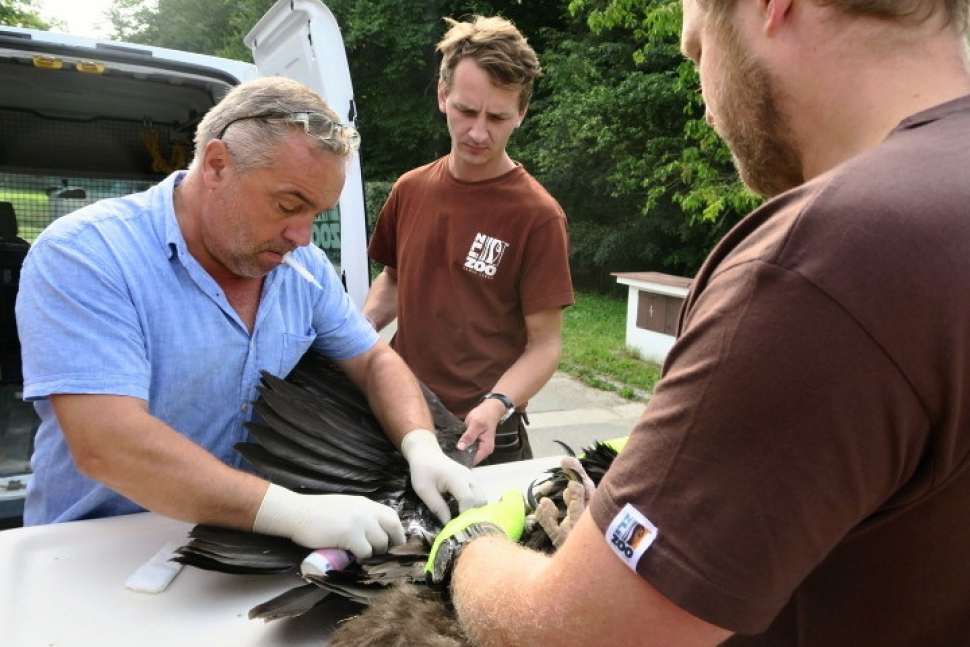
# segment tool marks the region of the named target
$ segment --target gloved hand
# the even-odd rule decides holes
[[[405,543],[405,532],[396,512],[388,507],[360,496],[328,494],[324,495],[310,495],[300,494],[272,483],[265,494],[254,522],[253,532],[286,537],[303,546],[313,549],[326,547],[341,548],[351,551],[359,559],[387,551],[389,544],[397,545]]]
[[[434,433],[423,429],[417,429],[408,433],[402,441],[401,450],[409,464],[412,488],[429,508],[444,524],[451,519],[450,509],[441,494],[446,492],[451,494],[458,503],[460,512],[485,504],[487,499],[475,482],[471,470],[448,458],[441,449]]]
[[[521,538],[525,524],[526,504],[521,491],[512,489],[505,492],[498,502],[469,510],[461,514],[447,524],[437,536],[432,546],[425,569],[426,576],[433,584],[439,584],[447,578],[458,555],[467,543],[478,537],[490,534],[503,535],[516,542]]]

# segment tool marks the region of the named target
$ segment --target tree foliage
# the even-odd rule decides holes
[[[0,0],[0,25],[44,30],[48,30],[54,26],[55,22],[49,22],[40,16],[39,9],[33,0]]]
[[[546,0],[542,2],[520,2],[516,0],[426,0],[418,4],[408,0],[330,0],[328,4],[342,28],[359,108],[365,170],[367,177],[378,180],[392,180],[408,169],[428,162],[448,152],[450,143],[443,117],[439,113],[436,96],[437,72],[440,61],[434,47],[448,28],[443,16],[462,19],[475,15],[502,15],[511,19],[528,37],[540,53],[543,47],[542,34],[560,25],[567,17],[565,0]]]
[[[737,178],[728,149],[703,119],[703,107],[698,89],[699,79],[693,64],[681,57],[676,66],[676,76],[672,78],[672,87],[681,97],[685,115],[679,135],[684,145],[679,158],[657,168],[656,178],[660,186],[673,184],[673,198],[690,217],[713,222],[736,213],[745,213],[757,205],[760,200],[745,189]],[[588,22],[594,34],[620,27],[633,34],[634,41],[639,48],[633,56],[641,64],[651,55],[651,51],[668,43],[676,45],[679,39],[682,17],[680,0],[609,0],[597,6],[598,0],[572,0],[572,11],[589,10]]]
[[[273,0],[208,0],[201,2],[194,0],[158,0],[153,4],[143,0],[114,0],[107,13],[114,30],[111,37],[118,40],[213,55],[251,62],[251,56],[241,39],[255,23],[273,4]]]
[[[374,202],[400,174],[448,152],[449,137],[435,97],[439,58],[434,47],[447,28],[443,16],[464,19],[474,14],[508,16],[528,37],[544,66],[527,119],[510,141],[510,153],[533,173],[563,205],[571,221],[573,267],[577,285],[599,289],[612,287],[611,271],[656,270],[691,276],[719,236],[759,201],[739,184],[727,149],[705,122],[694,66],[679,53],[680,0],[422,0],[328,0],[342,31],[357,99],[365,180],[379,183]],[[115,0],[110,15],[118,39],[247,60],[252,60],[241,39],[271,5],[273,0],[158,0],[155,6],[139,0]]]

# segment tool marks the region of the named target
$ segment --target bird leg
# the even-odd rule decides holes
[[[561,462],[563,471],[570,479],[563,491],[563,499],[566,509],[563,515],[549,497],[539,500],[535,515],[536,520],[550,538],[555,549],[559,548],[564,542],[584,511],[589,500],[595,490],[595,486],[589,478],[579,460],[574,457],[564,457]]]
[[[587,502],[595,491],[596,487],[594,483],[587,473],[581,462],[578,458],[571,456],[566,456],[561,461],[561,466],[564,472],[571,481],[577,481],[581,483],[585,492],[585,497]]]

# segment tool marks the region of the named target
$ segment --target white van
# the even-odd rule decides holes
[[[356,111],[349,70],[340,30],[330,10],[317,0],[279,0],[243,39],[253,53],[255,64],[167,49],[0,26],[0,528],[19,524],[37,420],[31,406],[21,400],[20,348],[13,313],[21,263],[30,243],[51,221],[93,201],[143,190],[177,169],[186,167],[192,156],[194,131],[201,117],[235,85],[258,76],[281,75],[299,80],[319,92],[347,123],[355,123]],[[362,306],[369,284],[363,185],[358,155],[354,154],[337,208],[317,216],[312,241],[328,253],[354,302]]]

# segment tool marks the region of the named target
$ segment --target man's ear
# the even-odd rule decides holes
[[[793,5],[796,0],[759,0],[763,18],[763,26],[765,35],[770,36],[775,35],[785,22],[793,8]]]
[[[447,94],[445,90],[444,82],[439,79],[437,86],[437,92],[439,109],[442,113],[446,113],[446,104]]]
[[[227,172],[233,164],[233,161],[226,145],[222,140],[216,139],[209,141],[206,145],[203,152],[202,169],[202,175],[206,186],[211,187],[223,181],[227,178]]]

